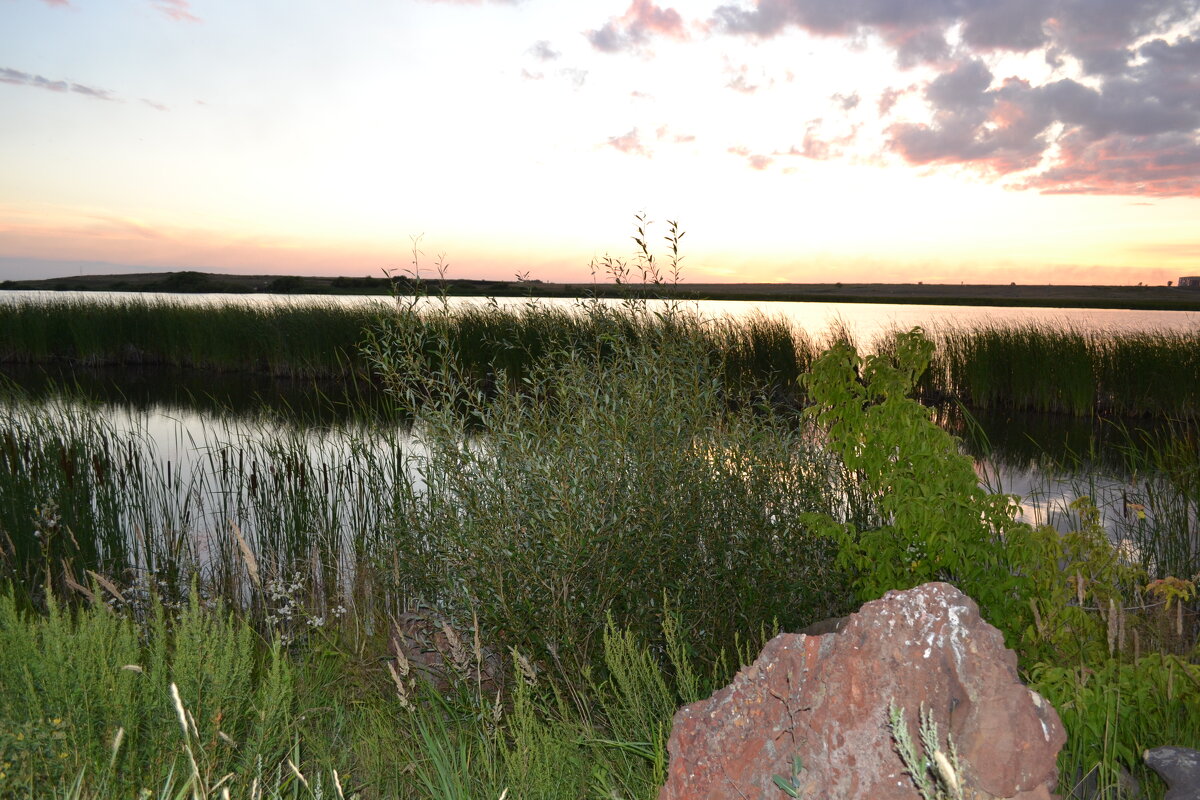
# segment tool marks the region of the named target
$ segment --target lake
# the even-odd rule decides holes
[[[335,550],[384,526],[399,473],[412,474],[411,456],[420,456],[420,447],[399,423],[363,420],[359,403],[384,403],[376,394],[347,398],[343,387],[328,382],[276,378],[264,375],[147,368],[52,369],[5,365],[0,372],[27,393],[25,401],[5,403],[3,424],[8,428],[50,406],[49,421],[87,417],[139,452],[142,495],[153,499],[128,512],[124,526],[171,531],[205,562],[232,519],[263,547],[272,540],[280,514],[305,516],[299,526]],[[1137,432],[1092,419],[1048,415],[1003,413],[980,415],[971,422],[953,408],[940,411],[941,424],[962,437],[985,486],[1020,496],[1023,517],[1067,529],[1076,523],[1071,504],[1082,495],[1094,497],[1111,537],[1120,539],[1138,520],[1130,514],[1153,491],[1148,476],[1131,474],[1119,449],[1137,444]],[[1193,330],[1200,325],[1200,314],[1189,312],[933,306],[882,304],[700,301],[685,303],[707,318],[761,315],[782,317],[816,337],[841,326],[865,345],[882,332],[913,327],[1009,325],[1027,323],[1095,331]],[[186,304],[251,303],[390,305],[391,298],[324,296],[170,295],[0,292],[0,303],[60,299],[108,301],[165,299]],[[1080,467],[1062,472],[1044,466],[1072,454],[1079,456]],[[501,307],[519,306],[528,300],[506,297],[495,301]],[[539,305],[571,306],[576,301],[537,299]],[[452,305],[475,305],[489,300],[451,299]]]

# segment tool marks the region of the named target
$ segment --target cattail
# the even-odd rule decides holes
[[[413,711],[414,707],[409,697],[408,689],[404,680],[397,671],[395,665],[389,661],[387,667],[395,685],[399,701],[402,708],[407,711]]]
[[[234,522],[230,520],[230,525],[232,533],[237,543],[239,551],[246,565],[249,576],[255,587],[261,592],[262,586],[257,560],[240,530],[238,525]]]
[[[1115,602],[1110,598],[1107,621],[1107,643],[1110,656],[1114,653],[1116,644],[1117,634],[1117,614]]]
[[[443,633],[446,637],[450,652],[452,665],[457,673],[464,675],[468,673],[470,664],[470,657],[463,644],[459,635],[447,621],[443,620],[441,624]]]
[[[125,727],[119,727],[113,738],[111,749],[111,754],[109,766],[110,772],[116,762],[125,734]]]
[[[959,795],[959,783],[957,775],[945,753],[939,749],[934,752],[933,757],[934,763],[939,774],[952,795],[956,797]]]
[[[526,657],[514,648],[512,650],[514,658],[522,675],[531,686],[536,684],[537,678],[537,673],[536,669]]]

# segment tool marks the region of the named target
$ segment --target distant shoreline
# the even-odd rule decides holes
[[[414,281],[407,278],[362,278],[261,275],[235,275],[185,271],[179,272],[73,276],[57,278],[0,282],[0,290],[130,292],[364,295],[409,294],[418,291],[452,296],[617,297],[628,296],[716,300],[870,303],[1200,311],[1200,290],[1158,286],[998,285],[967,284],[881,283],[707,283],[655,284],[567,283],[459,279]]]

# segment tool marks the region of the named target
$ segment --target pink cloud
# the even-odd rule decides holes
[[[689,37],[681,15],[674,8],[661,8],[649,0],[634,0],[623,16],[612,18],[600,28],[584,33],[594,48],[603,52],[615,52],[636,50],[653,36],[659,36],[685,42]]]
[[[1018,188],[1034,189],[1046,194],[1139,195],[1161,197],[1200,197],[1200,144],[1193,136],[1165,134],[1154,136],[1114,136],[1091,142],[1077,129],[1061,137],[1058,159],[1047,169],[1019,183]]]
[[[937,75],[912,87],[885,89],[875,106],[887,137],[883,149],[911,164],[964,168],[1013,188],[1058,193],[1200,196],[1200,25],[1195,0],[1126,0],[1098,3],[1075,0],[992,0],[985,2],[866,0],[844,3],[819,0],[742,0],[717,7],[709,25],[714,33],[764,39],[794,28],[814,35],[856,41],[876,35],[893,50],[899,68],[926,65]],[[1005,52],[1039,55],[1051,66],[1071,65],[1079,74],[1073,77],[1052,76],[1042,82],[994,74],[992,54]],[[797,153],[822,158],[837,154],[810,133]],[[906,96],[905,113],[919,97],[926,109],[900,119],[898,101]],[[744,92],[753,88],[744,78],[728,84]],[[842,110],[849,111],[856,95],[845,96]],[[958,29],[952,45],[946,33]]]
[[[42,0],[46,5],[54,7],[70,7],[70,0]]]
[[[175,21],[188,22],[201,22],[201,19],[192,13],[188,0],[152,0],[153,7],[169,18]]]
[[[742,146],[728,147],[727,152],[745,158],[749,166],[753,169],[758,171],[762,171],[766,169],[773,163],[774,159],[772,156],[760,153],[753,153],[749,148]]]
[[[652,155],[646,148],[641,141],[638,129],[635,127],[627,133],[620,136],[610,137],[607,142],[608,145],[623,153],[631,155],[640,155],[648,158]]]

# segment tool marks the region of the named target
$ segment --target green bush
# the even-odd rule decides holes
[[[415,418],[413,433],[426,452],[410,452],[410,473],[421,478],[395,505],[395,524],[381,557],[400,589],[468,617],[476,612],[485,629],[572,675],[596,661],[607,619],[652,641],[659,631],[663,592],[675,600],[695,646],[709,657],[733,639],[735,633],[772,625],[799,626],[842,609],[843,577],[830,568],[831,546],[805,526],[803,512],[835,511],[838,477],[829,461],[792,422],[759,404],[727,404],[720,363],[712,365],[702,322],[681,312],[666,312],[647,325],[648,312],[635,304],[621,311],[593,306],[589,325],[606,330],[600,337],[547,353],[518,377],[499,371],[492,396],[486,396],[450,341],[447,318],[434,318],[419,330],[403,319],[379,331],[370,353],[376,368]]]

